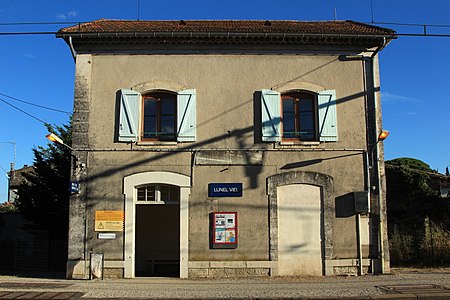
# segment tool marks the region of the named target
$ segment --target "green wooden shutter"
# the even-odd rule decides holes
[[[261,109],[262,141],[267,142],[279,141],[281,138],[281,102],[280,93],[275,91],[269,90],[261,90]]]
[[[140,106],[141,94],[138,92],[130,90],[122,89],[120,92],[120,106],[119,127],[118,140],[122,142],[134,142],[138,141],[139,135],[139,128]]]
[[[319,141],[337,141],[338,139],[337,119],[336,110],[336,94],[335,90],[326,90],[318,93],[318,108],[319,130]]]
[[[178,92],[177,101],[177,141],[184,142],[192,142],[196,140],[196,89],[191,89]]]

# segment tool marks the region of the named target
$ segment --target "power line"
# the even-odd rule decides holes
[[[73,21],[75,22],[10,22],[0,23],[0,26],[12,26],[29,25],[61,25],[76,24],[80,24],[85,22],[79,22]]]
[[[1,98],[0,97],[0,101],[3,102],[8,105],[16,109],[32,118],[44,124],[44,125],[48,124],[48,123],[33,115],[17,107],[12,104]]]
[[[420,26],[435,27],[450,28],[450,24],[438,24],[416,23],[392,22],[374,21],[373,14],[373,0],[371,0],[371,10],[372,20],[369,22],[361,22],[367,24],[383,24],[387,25],[410,26]],[[68,25],[75,24],[82,25],[80,24],[91,22],[89,21],[77,21],[69,22],[64,22],[4,22],[0,23],[0,26],[11,26],[34,25]],[[138,1],[138,20],[140,20],[140,4],[139,0]]]
[[[401,37],[401,36],[408,37],[435,37],[450,38],[450,33],[446,34],[433,34],[426,32],[422,33],[395,33],[395,35]],[[58,33],[56,32],[0,32],[0,36],[7,36],[26,35],[54,35]],[[372,23],[374,24],[379,24],[381,23]]]
[[[427,28],[450,28],[450,24],[430,24],[410,23],[392,22],[388,22],[376,21],[372,20],[371,22],[360,22],[368,25],[378,24],[376,25],[391,25],[396,26],[415,27],[419,27],[423,28],[423,33],[396,33],[397,36],[401,36],[432,37],[443,37],[450,38],[450,33],[436,34],[427,32]],[[17,31],[13,32],[0,32],[0,36],[5,36],[28,35],[55,35],[59,32],[55,31]],[[14,23],[0,23],[0,25],[4,26],[9,25],[13,26],[16,25],[34,25],[57,24],[82,24],[82,22],[37,22],[33,23],[19,22]]]
[[[68,114],[66,115],[71,115],[71,112],[69,112],[44,106],[32,103],[15,97],[10,96],[6,94],[0,92],[0,96],[1,95],[8,98],[30,105],[44,109],[46,109],[52,111],[63,113]]]
[[[7,172],[0,164],[0,169],[1,169],[7,174],[8,174],[8,170]]]
[[[450,28],[450,25],[448,24],[428,24],[412,23],[408,23],[390,22],[371,22],[371,23],[375,24],[394,25],[402,26],[423,27],[423,26],[430,27],[431,27]],[[362,22],[368,24],[369,22]]]
[[[0,32],[1,37],[2,36],[11,35],[54,35],[58,33],[56,32],[52,32],[48,31],[46,32]]]

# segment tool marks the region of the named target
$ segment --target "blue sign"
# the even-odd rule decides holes
[[[242,183],[209,183],[208,186],[208,196],[211,197],[242,197],[242,193],[243,189],[242,187]]]
[[[69,190],[71,194],[75,194],[79,193],[79,183],[77,182],[70,182],[70,185]]]

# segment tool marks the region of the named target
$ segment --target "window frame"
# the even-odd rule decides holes
[[[160,91],[156,92],[152,92],[148,93],[142,95],[141,100],[141,110],[140,121],[141,123],[139,135],[139,141],[146,142],[150,141],[173,142],[177,142],[177,106],[178,108],[177,94],[165,91]],[[162,101],[164,101],[164,98],[170,98],[170,101],[173,101],[174,105],[173,110],[173,134],[174,135],[170,134],[171,138],[163,138],[162,139],[163,135],[161,131],[162,123]],[[146,101],[156,101],[156,133],[155,137],[145,137],[145,116],[145,105]]]
[[[139,143],[152,145],[157,144],[163,144],[165,145],[196,141],[196,89],[187,89],[176,92],[163,89],[149,91],[144,94],[146,96],[156,95],[156,93],[173,94],[176,96],[175,111],[174,120],[175,118],[175,135],[173,139],[148,138],[142,139],[142,131],[144,112],[143,106],[142,93],[132,90],[122,88],[119,92],[119,117],[118,121],[115,141],[122,142],[139,144]]]
[[[136,203],[138,204],[151,205],[166,204],[170,204],[179,205],[180,203],[180,196],[181,198],[180,192],[181,190],[179,186],[167,184],[157,183],[150,183],[152,184],[147,184],[136,187]],[[164,187],[168,187],[169,189],[169,196],[170,194],[171,189],[176,189],[177,197],[178,198],[174,201],[170,201],[161,200],[162,198],[162,188]],[[153,188],[154,198],[156,200],[147,200],[147,192],[149,188]],[[146,200],[139,200],[139,190],[140,190],[145,188],[145,192],[144,190]]]
[[[318,112],[318,96],[316,93],[303,90],[297,91],[292,91],[284,93],[280,95],[281,129],[281,141],[286,141],[291,142],[295,141],[304,142],[319,142],[319,135]],[[301,129],[300,102],[302,99],[302,97],[312,101],[312,113],[313,137],[310,139],[301,138]],[[283,101],[287,101],[287,98],[293,99],[294,103],[294,134],[299,135],[296,137],[285,137],[284,124],[285,126],[284,108]]]

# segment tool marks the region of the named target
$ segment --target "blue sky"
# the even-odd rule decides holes
[[[446,166],[450,166],[450,137],[448,131],[450,120],[450,97],[446,90],[450,83],[450,38],[424,37],[399,37],[380,53],[381,86],[383,109],[383,126],[392,133],[385,142],[386,158],[411,157],[425,161],[434,169],[444,172]],[[450,25],[450,1],[438,0],[318,0],[314,1],[288,0],[232,0],[222,1],[190,0],[140,0],[140,19],[176,20],[203,19],[322,20],[333,20],[336,11],[337,19],[370,22],[373,14],[375,22],[387,22]],[[74,65],[69,49],[64,42],[53,35],[0,35],[0,93],[41,105],[72,112],[73,101]],[[123,19],[138,19],[138,0],[43,0],[39,1],[25,0],[0,0],[0,32],[56,31],[66,25],[3,25],[12,22],[74,22],[95,20],[100,18]],[[16,148],[16,168],[33,162],[32,148],[46,143],[46,128],[38,121],[0,101],[0,204],[7,198],[7,181],[6,172],[14,158],[14,148]],[[1,98],[42,120],[57,125],[68,123],[67,115],[34,107],[0,95]],[[382,25],[396,30],[400,33],[421,32],[421,27],[403,27],[391,25]],[[430,28],[428,33],[450,33],[450,28]]]

